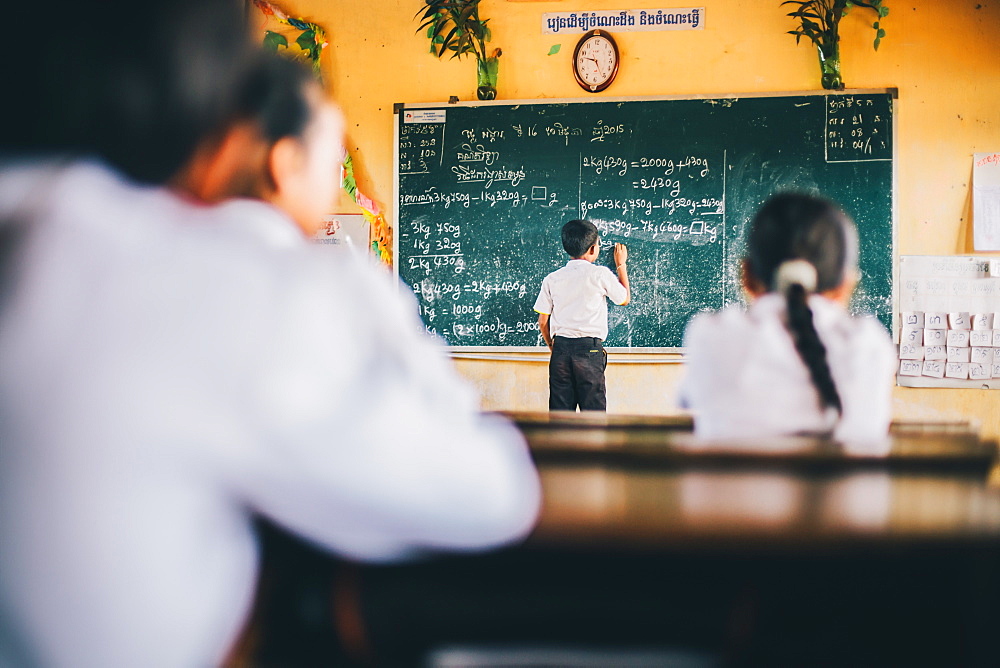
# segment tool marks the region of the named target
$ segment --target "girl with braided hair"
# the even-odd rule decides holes
[[[826,434],[844,442],[866,444],[884,441],[891,417],[891,393],[896,354],[887,331],[875,318],[850,316],[845,309],[857,281],[858,240],[854,224],[840,208],[825,199],[803,193],[781,193],[770,198],[753,218],[747,241],[747,254],[743,266],[743,285],[751,305],[746,309],[733,305],[718,313],[699,314],[691,320],[685,334],[687,374],[681,389],[681,404],[694,411],[696,433],[701,437],[724,439],[799,434]]]

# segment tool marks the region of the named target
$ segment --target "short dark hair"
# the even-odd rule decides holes
[[[36,31],[24,28],[38,24],[37,7],[21,1],[5,8],[5,18],[18,28],[7,35],[9,52],[23,55],[8,72],[7,87],[20,102],[6,109],[15,116],[0,128],[0,152],[15,156],[83,156],[99,158],[133,179],[149,183],[165,183],[187,163],[202,140],[223,129],[232,116],[238,94],[256,46],[250,42],[244,11],[236,0],[104,0],[97,5],[76,0],[58,0],[48,6],[64,29],[40,48]]]
[[[580,258],[598,241],[599,233],[595,225],[589,221],[577,219],[569,221],[563,226],[561,235],[564,249],[572,258]]]
[[[267,52],[261,52],[259,59],[254,65],[240,94],[238,115],[255,123],[264,139],[272,144],[286,137],[302,138],[313,116],[307,92],[310,86],[321,86],[312,71],[297,60]]]

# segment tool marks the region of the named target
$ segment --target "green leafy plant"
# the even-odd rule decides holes
[[[496,48],[491,55],[487,55],[486,42],[490,41],[492,35],[488,25],[489,19],[482,20],[479,15],[480,0],[424,0],[425,6],[414,16],[423,22],[416,32],[424,30],[431,43],[430,53],[440,58],[450,51],[452,59],[471,54],[477,58],[478,87],[477,92],[478,99],[494,99],[496,95],[496,86],[501,50]]]
[[[881,26],[881,21],[889,12],[889,8],[883,4],[884,0],[784,0],[780,6],[792,5],[797,8],[787,15],[799,20],[799,28],[788,33],[795,36],[797,45],[802,37],[806,37],[817,47],[822,75],[822,86],[827,89],[843,89],[844,85],[840,74],[839,29],[841,19],[854,7],[866,8],[875,12],[879,18],[871,25],[875,31],[874,47],[876,51],[886,32]]]

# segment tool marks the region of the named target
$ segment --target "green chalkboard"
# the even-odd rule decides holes
[[[628,307],[610,306],[608,348],[665,349],[680,347],[685,324],[694,313],[740,301],[739,272],[746,226],[761,202],[781,188],[818,192],[841,203],[859,225],[862,279],[851,309],[875,314],[889,327],[892,309],[893,197],[893,93],[856,91],[832,94],[762,95],[688,99],[628,99],[613,101],[524,101],[509,103],[396,105],[397,266],[401,280],[415,291],[425,326],[458,348],[522,348],[542,345],[532,307],[543,277],[566,263],[558,232],[572,218],[589,218],[603,233],[601,262],[612,266],[610,244],[627,243],[633,296]]]

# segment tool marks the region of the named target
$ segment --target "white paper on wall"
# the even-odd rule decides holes
[[[901,361],[916,362],[917,351],[914,331],[922,320],[923,361],[920,376],[902,375],[902,365],[896,381],[900,386],[1000,389],[1000,274],[992,272],[989,257],[965,256],[900,256],[899,263],[896,331]]]
[[[323,226],[315,235],[311,241],[316,244],[332,249],[363,254],[367,249],[369,242],[369,224],[362,214],[329,214],[324,217]]]
[[[993,251],[1000,250],[1000,152],[974,154],[973,179],[973,209],[974,247],[976,251]]]

